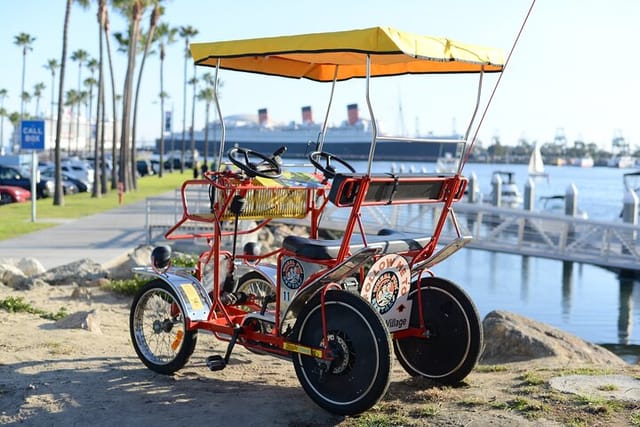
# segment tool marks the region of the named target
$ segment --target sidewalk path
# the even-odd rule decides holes
[[[113,263],[140,245],[146,244],[145,217],[145,199],[98,214],[77,219],[49,228],[6,240],[0,240],[0,258],[19,258],[31,257],[37,259],[46,270],[86,258],[94,261],[107,268]]]

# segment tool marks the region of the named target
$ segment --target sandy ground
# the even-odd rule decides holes
[[[96,309],[100,332],[53,328],[53,322],[33,314],[0,312],[0,424],[40,426],[128,426],[132,425],[175,426],[189,425],[238,426],[260,425],[277,426],[382,425],[456,426],[601,425],[639,425],[632,422],[640,420],[637,402],[619,403],[610,411],[607,402],[589,403],[549,388],[547,380],[559,369],[531,363],[503,367],[479,367],[458,387],[441,387],[434,383],[410,377],[395,363],[389,392],[376,407],[358,417],[340,417],[328,413],[314,404],[306,395],[296,378],[292,364],[287,360],[253,354],[237,346],[230,364],[222,371],[210,372],[205,365],[205,357],[223,353],[225,345],[209,334],[200,333],[196,350],[186,367],[173,376],[163,376],[148,370],[138,359],[129,340],[128,319],[131,298],[118,296],[96,288],[89,289],[90,297],[72,298],[73,288],[44,286],[28,291],[16,291],[0,285],[0,301],[10,296],[21,297],[36,308],[54,312],[65,306],[68,312]],[[631,367],[627,374],[638,376],[638,372]],[[541,378],[539,385],[530,378]]]

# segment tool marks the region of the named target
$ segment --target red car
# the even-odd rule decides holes
[[[31,192],[21,187],[16,186],[4,185],[0,185],[0,205],[9,204],[7,203],[26,202],[31,199]]]

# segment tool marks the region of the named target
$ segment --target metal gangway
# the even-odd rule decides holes
[[[577,218],[566,215],[536,212],[510,208],[500,208],[484,203],[458,202],[453,207],[458,225],[463,235],[471,236],[473,240],[466,246],[469,248],[565,261],[591,264],[614,270],[640,270],[640,227],[618,221],[600,221]],[[362,211],[362,221],[367,232],[374,233],[384,228],[413,233],[430,234],[439,213],[440,205],[404,205],[365,207]],[[181,218],[183,214],[178,190],[174,197],[148,197],[146,204],[146,230],[148,244],[163,238],[165,232]],[[321,220],[321,228],[338,236],[343,229],[347,214],[345,210],[328,205]],[[446,244],[457,237],[453,223],[449,221],[441,235],[440,244]],[[196,197],[189,198],[195,203],[210,204],[206,191]],[[195,222],[184,226],[198,228],[212,228],[205,223]],[[305,225],[305,219],[299,220],[278,220],[297,225]]]

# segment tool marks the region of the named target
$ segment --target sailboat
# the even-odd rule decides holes
[[[530,177],[544,177],[548,178],[548,173],[546,173],[539,145],[536,143],[530,157],[528,168],[528,172]]]

